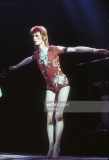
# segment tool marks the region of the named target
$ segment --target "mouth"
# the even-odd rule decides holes
[[[37,43],[37,41],[34,41],[34,43]]]

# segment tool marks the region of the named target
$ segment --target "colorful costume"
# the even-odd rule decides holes
[[[59,56],[57,55],[68,52],[66,47],[54,46],[49,46],[48,50],[48,54],[45,56],[44,60],[41,60],[39,56],[39,50],[35,51],[34,56],[33,54],[33,59],[37,60],[38,65],[47,83],[47,89],[53,91],[54,93],[58,93],[61,88],[66,86],[69,85],[68,79],[67,78],[65,74],[63,74],[62,69],[61,71],[59,60]]]

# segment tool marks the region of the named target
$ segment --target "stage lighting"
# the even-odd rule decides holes
[[[2,91],[0,86],[0,99],[2,96]]]

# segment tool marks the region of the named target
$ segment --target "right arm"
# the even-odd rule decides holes
[[[29,57],[25,59],[15,66],[10,66],[9,70],[14,70],[19,68],[24,65],[31,63],[33,60],[32,56],[30,57]]]

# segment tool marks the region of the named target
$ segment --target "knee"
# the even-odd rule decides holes
[[[61,112],[56,112],[55,115],[55,120],[58,121],[62,121],[63,119],[63,113]]]
[[[49,124],[53,124],[54,120],[54,116],[52,112],[51,113],[49,112],[47,116],[47,123]]]

